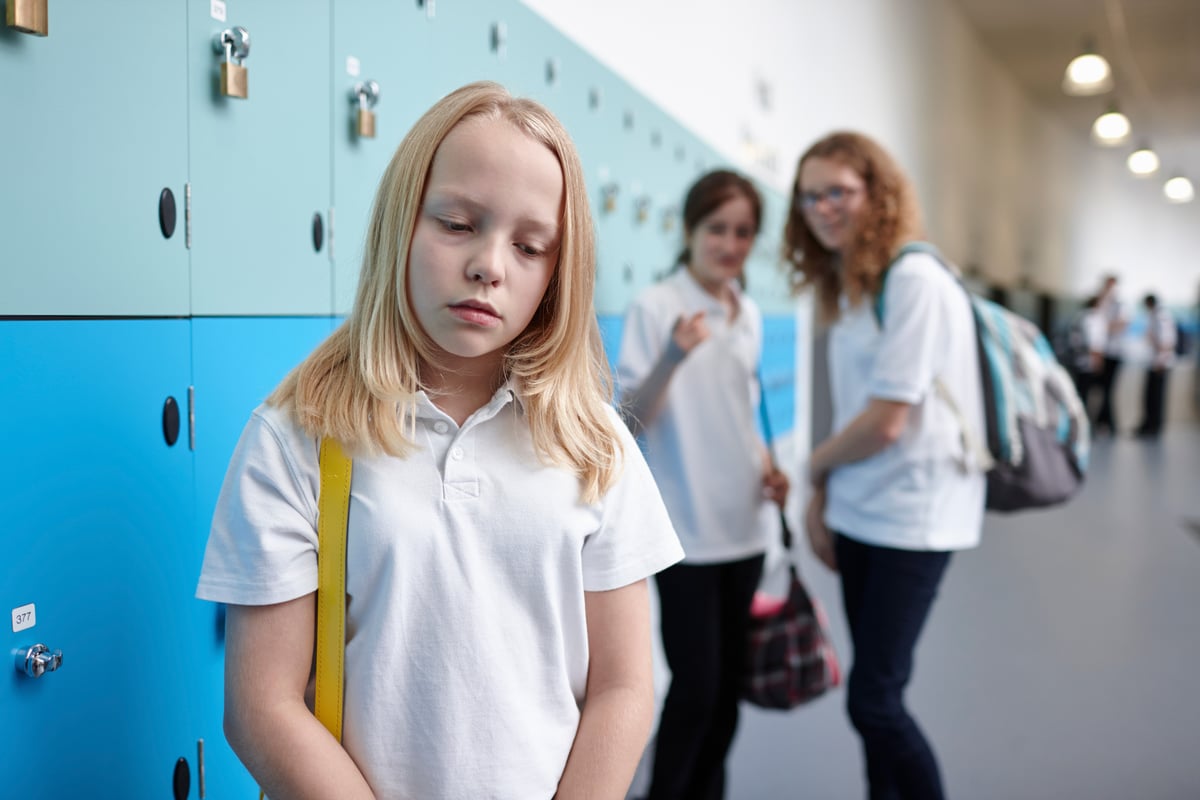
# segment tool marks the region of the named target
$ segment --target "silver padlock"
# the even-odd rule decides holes
[[[39,678],[45,673],[55,671],[61,667],[63,659],[62,650],[51,651],[46,645],[39,643],[27,648],[18,650],[16,656],[16,670],[32,678]]]

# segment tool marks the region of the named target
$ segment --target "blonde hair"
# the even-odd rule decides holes
[[[895,161],[878,143],[863,134],[843,131],[830,134],[813,144],[800,159],[796,170],[791,201],[786,217],[782,258],[792,267],[791,282],[795,292],[816,287],[819,320],[830,323],[838,318],[838,296],[844,291],[851,304],[857,305],[865,295],[879,292],[883,274],[901,245],[923,236],[920,210],[912,183]],[[844,255],[828,250],[815,238],[801,207],[801,174],[804,166],[810,158],[830,159],[851,168],[863,179],[867,206]]]
[[[421,364],[436,364],[435,346],[419,323],[406,288],[410,246],[433,158],[446,135],[465,118],[504,120],[554,153],[563,171],[564,189],[558,262],[541,303],[528,326],[508,347],[503,373],[518,385],[536,451],[547,461],[567,467],[579,476],[582,500],[593,503],[614,483],[619,471],[620,444],[608,407],[612,394],[611,379],[593,307],[595,276],[595,241],[583,170],[575,146],[559,121],[539,103],[512,96],[499,84],[477,81],[442,98],[417,121],[397,149],[380,182],[370,219],[356,299],[348,320],[296,367],[267,399],[269,404],[288,410],[310,436],[335,438],[352,451],[405,457],[413,450]]]

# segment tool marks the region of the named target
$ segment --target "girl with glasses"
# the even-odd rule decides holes
[[[841,575],[843,602],[855,652],[847,686],[847,712],[862,741],[870,799],[939,800],[944,794],[934,752],[902,700],[912,674],[914,650],[952,552],[978,545],[985,501],[984,474],[967,463],[958,422],[938,391],[943,387],[977,433],[985,428],[972,310],[966,293],[950,270],[928,252],[900,250],[923,236],[914,187],[887,152],[863,134],[839,132],[815,142],[800,159],[785,229],[785,257],[792,265],[795,287],[815,291],[819,317],[829,328],[828,361],[834,420],[833,433],[813,450],[809,464],[811,495],[805,519],[810,546],[821,562]]]

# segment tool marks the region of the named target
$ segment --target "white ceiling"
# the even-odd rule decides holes
[[[1200,0],[954,0],[978,31],[983,43],[1026,91],[1035,104],[1059,118],[1068,130],[1077,131],[1081,139],[1088,135],[1092,121],[1114,100],[1130,118],[1134,129],[1131,144],[1148,141],[1162,158],[1164,178],[1179,171],[1200,185]],[[1091,98],[1068,97],[1061,90],[1063,71],[1089,37],[1113,67],[1115,84],[1113,93]]]

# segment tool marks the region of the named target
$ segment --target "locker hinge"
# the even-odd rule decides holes
[[[195,390],[194,386],[189,386],[187,395],[188,399],[188,408],[187,412],[189,445],[189,450],[194,451],[196,444],[195,413]]]
[[[185,245],[186,249],[190,249],[192,245],[192,221],[191,188],[190,183],[185,183]]]
[[[328,215],[329,224],[328,239],[328,255],[331,262],[335,262],[335,244],[336,242],[335,211],[334,207],[330,207]]]

